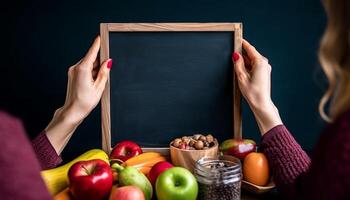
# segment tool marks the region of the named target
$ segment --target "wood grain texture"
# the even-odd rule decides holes
[[[234,138],[239,139],[243,138],[242,137],[242,120],[241,101],[241,93],[239,89],[237,80],[236,75],[237,74],[233,71],[233,98],[234,99],[233,106],[233,114],[234,134]],[[240,26],[235,29],[234,34],[234,51],[239,53],[242,54],[242,36],[243,28],[241,23]]]
[[[102,149],[109,154],[111,149],[111,130],[110,109],[110,77],[108,77],[107,83],[101,99],[101,115],[102,137]],[[109,33],[108,28],[106,24],[100,24],[100,35],[101,39],[100,58],[100,62],[102,65],[102,62],[108,59],[109,59]]]
[[[187,32],[211,32],[232,31],[234,35],[234,51],[237,52],[242,53],[242,23],[100,23],[101,45],[100,58],[101,62],[109,58],[109,32],[168,32],[172,31]],[[111,129],[110,106],[110,80],[108,79],[106,87],[101,100],[102,140],[102,147],[105,152],[110,153],[111,149]],[[242,138],[242,126],[241,103],[241,94],[238,87],[235,73],[234,72],[233,85],[233,120],[234,132],[233,134],[234,138]],[[169,149],[159,148],[150,148],[149,150],[162,152],[168,154]]]
[[[123,32],[138,32],[136,31],[149,32],[176,31],[216,31],[214,32],[223,31],[233,31],[237,29],[241,26],[240,23],[109,23],[107,24],[109,32],[110,31]]]

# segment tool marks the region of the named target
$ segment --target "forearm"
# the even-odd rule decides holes
[[[38,159],[43,170],[44,169],[48,169],[58,166],[62,161],[60,155],[62,151],[68,142],[70,138],[77,126],[78,122],[73,120],[72,116],[71,111],[64,106],[56,111],[51,121],[44,131],[37,136],[33,141],[32,139],[32,145]]]
[[[60,155],[66,145],[77,127],[81,122],[80,117],[79,119],[75,118],[74,117],[73,109],[62,107],[56,111],[52,120],[49,124],[45,129],[46,133],[46,135],[51,144],[57,153],[59,155]]]
[[[250,106],[253,112],[259,128],[261,133],[261,135],[263,135],[274,127],[283,124],[283,123],[280,117],[278,110],[272,101],[264,101],[266,102],[254,103],[249,103]]]
[[[283,124],[279,114],[278,110],[271,100],[267,100],[256,103],[249,102],[254,114],[261,133],[263,137],[262,144],[262,148],[269,161],[270,167],[277,185],[282,192],[288,196],[295,195],[296,180],[309,169],[310,159]]]

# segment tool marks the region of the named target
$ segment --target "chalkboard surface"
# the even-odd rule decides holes
[[[233,32],[129,32],[125,33],[114,32],[109,35],[110,58],[114,59],[114,64],[110,74],[111,130],[112,145],[122,140],[132,140],[146,147],[167,147],[172,138],[197,133],[211,133],[219,139],[229,138],[233,137],[233,73],[231,57],[233,50]]]
[[[241,116],[240,93],[235,81],[232,65],[231,56],[233,51],[242,52],[242,23],[100,23],[101,42],[100,57],[101,62],[109,58],[113,59],[115,64],[112,70],[101,100],[102,147],[108,153],[116,143],[122,140],[132,140],[144,147],[148,147],[165,154],[169,152],[159,147],[168,147],[170,141],[177,137],[198,133],[207,134],[212,134],[220,140],[227,138],[241,138]]]

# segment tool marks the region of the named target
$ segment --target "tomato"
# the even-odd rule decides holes
[[[260,153],[252,152],[245,157],[243,164],[243,176],[244,180],[245,180],[256,185],[263,186],[267,184],[269,180],[270,175],[269,174],[269,170],[268,161],[266,157],[263,153]]]

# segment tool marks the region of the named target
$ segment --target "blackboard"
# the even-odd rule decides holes
[[[167,29],[160,28],[164,24],[148,24],[141,27],[135,28],[135,24],[114,24],[114,26],[109,25],[108,37],[101,32],[102,41],[101,58],[108,53],[108,57],[113,59],[113,67],[110,73],[110,78],[102,102],[102,127],[105,150],[122,140],[132,140],[144,147],[156,148],[161,147],[168,147],[171,140],[177,137],[199,133],[211,133],[220,140],[234,137],[234,101],[239,94],[234,92],[235,88],[231,56],[235,49],[237,38],[235,24],[228,29],[211,25],[201,24],[200,26],[193,24],[172,28],[170,32],[168,28],[175,24],[167,24]],[[237,137],[242,133],[236,133]]]

